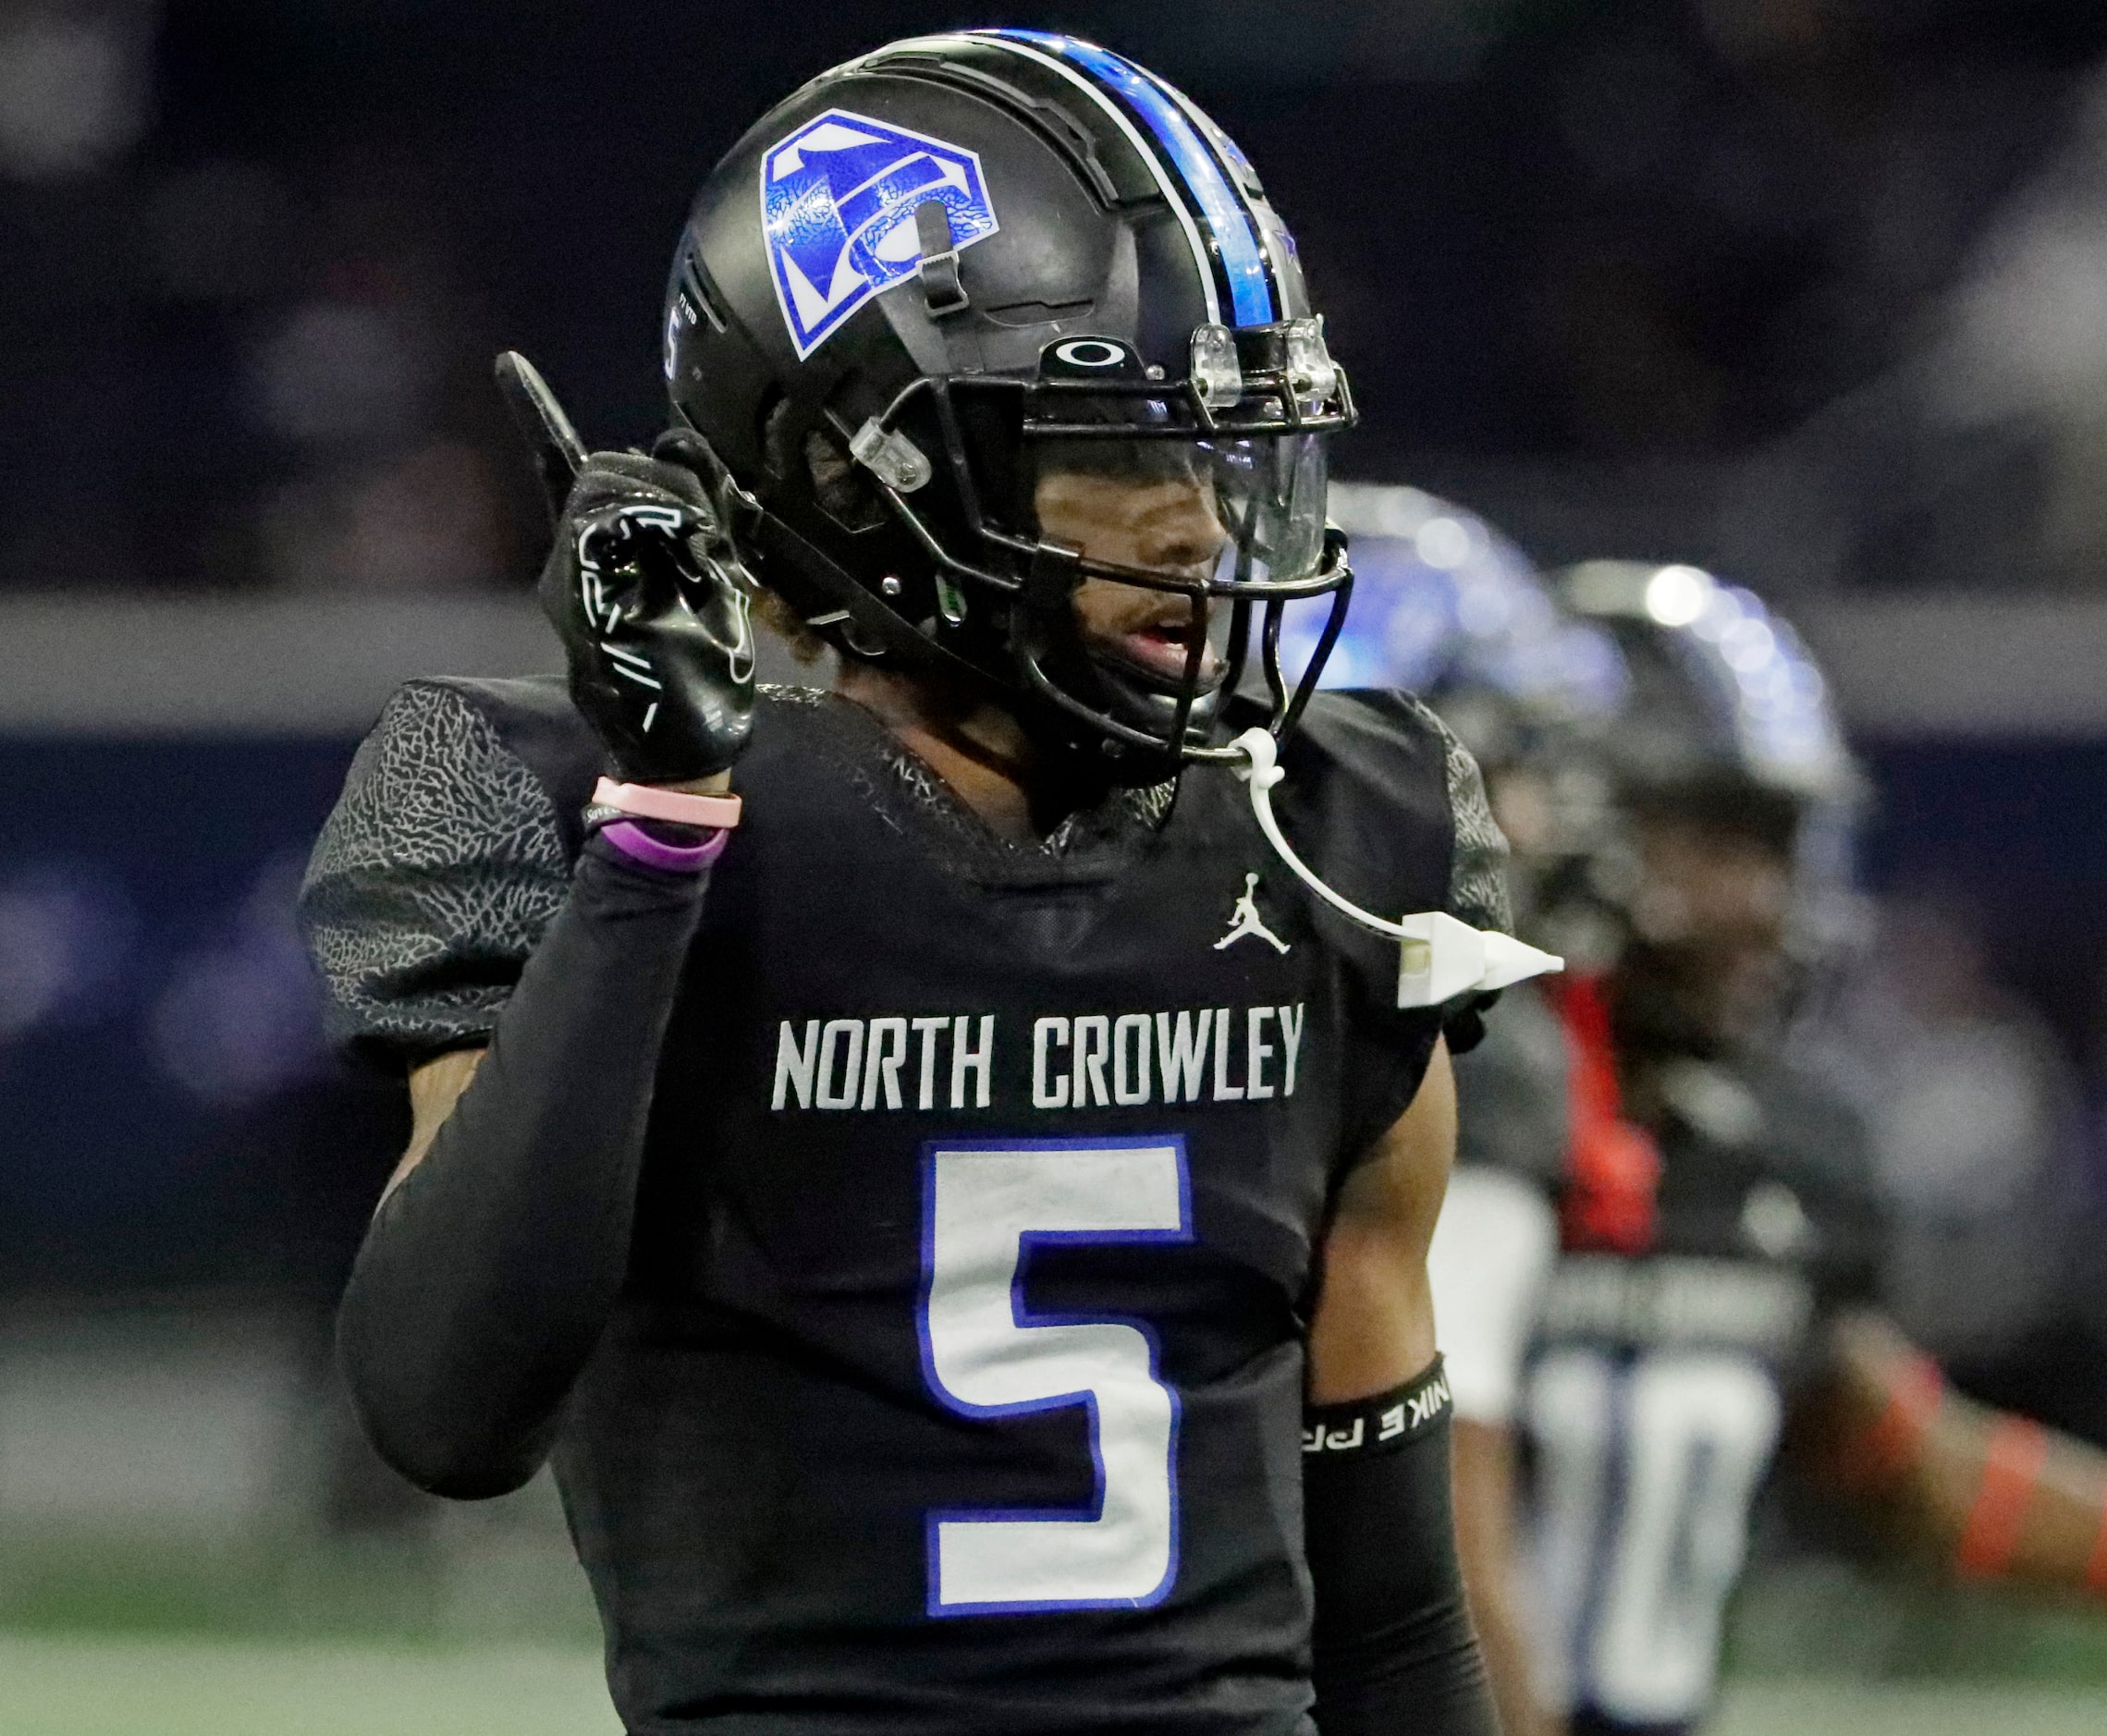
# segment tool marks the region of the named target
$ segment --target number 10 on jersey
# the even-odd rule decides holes
[[[937,1616],[1148,1606],[1167,1595],[1177,1570],[1177,1396],[1158,1375],[1158,1345],[1145,1325],[1114,1318],[1032,1317],[1023,1305],[1023,1265],[1032,1244],[1187,1241],[1193,1235],[1186,1160],[1182,1139],[1165,1136],[1137,1139],[991,1140],[926,1149],[924,1238],[925,1289],[918,1326],[929,1387],[949,1409],[974,1417],[1014,1416],[1082,1403],[1090,1407],[1098,1498],[1084,1511],[935,1511],[928,1516],[929,1612]]]

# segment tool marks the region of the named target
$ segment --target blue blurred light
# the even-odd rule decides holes
[[[1326,687],[1384,687],[1433,695],[1464,687],[1492,690],[1534,712],[1605,722],[1623,702],[1627,679],[1623,658],[1606,630],[1563,615],[1523,551],[1474,515],[1415,489],[1338,486],[1333,511],[1351,533],[1354,587],[1347,623],[1321,679]],[[1281,633],[1282,662],[1292,678],[1305,667],[1324,622],[1325,605],[1290,608]]]

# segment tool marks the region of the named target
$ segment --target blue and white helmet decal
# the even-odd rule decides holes
[[[764,154],[760,174],[763,223],[777,300],[800,360],[806,358],[869,299],[915,272],[921,255],[913,212],[925,200],[939,199],[949,214],[953,244],[961,250],[997,232],[998,226],[977,153],[915,131],[834,108],[806,122]]]

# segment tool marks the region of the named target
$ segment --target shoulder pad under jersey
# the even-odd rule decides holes
[[[426,679],[410,682],[392,698],[353,760],[344,789],[312,851],[300,896],[301,927],[327,989],[326,1023],[333,1043],[372,1058],[405,1065],[439,1051],[486,1040],[521,968],[562,902],[582,837],[580,815],[602,755],[557,677],[510,680]]]
[[[1339,891],[1372,911],[1394,916],[1432,908],[1444,911],[1475,927],[1506,930],[1512,925],[1505,879],[1508,847],[1489,810],[1480,772],[1471,754],[1430,708],[1411,695],[1392,691],[1320,691],[1280,755],[1286,780],[1279,798],[1284,810],[1323,829],[1298,848]]]
[[[1430,708],[1410,694],[1384,690],[1334,690],[1317,692],[1280,756],[1285,776],[1274,798],[1285,832],[1307,862],[1330,887],[1370,912],[1391,918],[1429,911],[1443,911],[1475,928],[1508,931],[1512,924],[1506,883],[1507,844],[1490,813],[1478,766],[1467,750]],[[1478,1014],[1492,997],[1473,996],[1465,1005],[1452,1005],[1444,1022],[1453,1052],[1473,1046],[1483,1033]],[[1363,934],[1352,942],[1395,984],[1395,943]]]

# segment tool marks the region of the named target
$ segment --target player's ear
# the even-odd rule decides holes
[[[552,524],[559,520],[587,454],[584,445],[543,376],[521,353],[507,350],[498,357],[494,368],[497,384],[528,446],[549,506]]]

